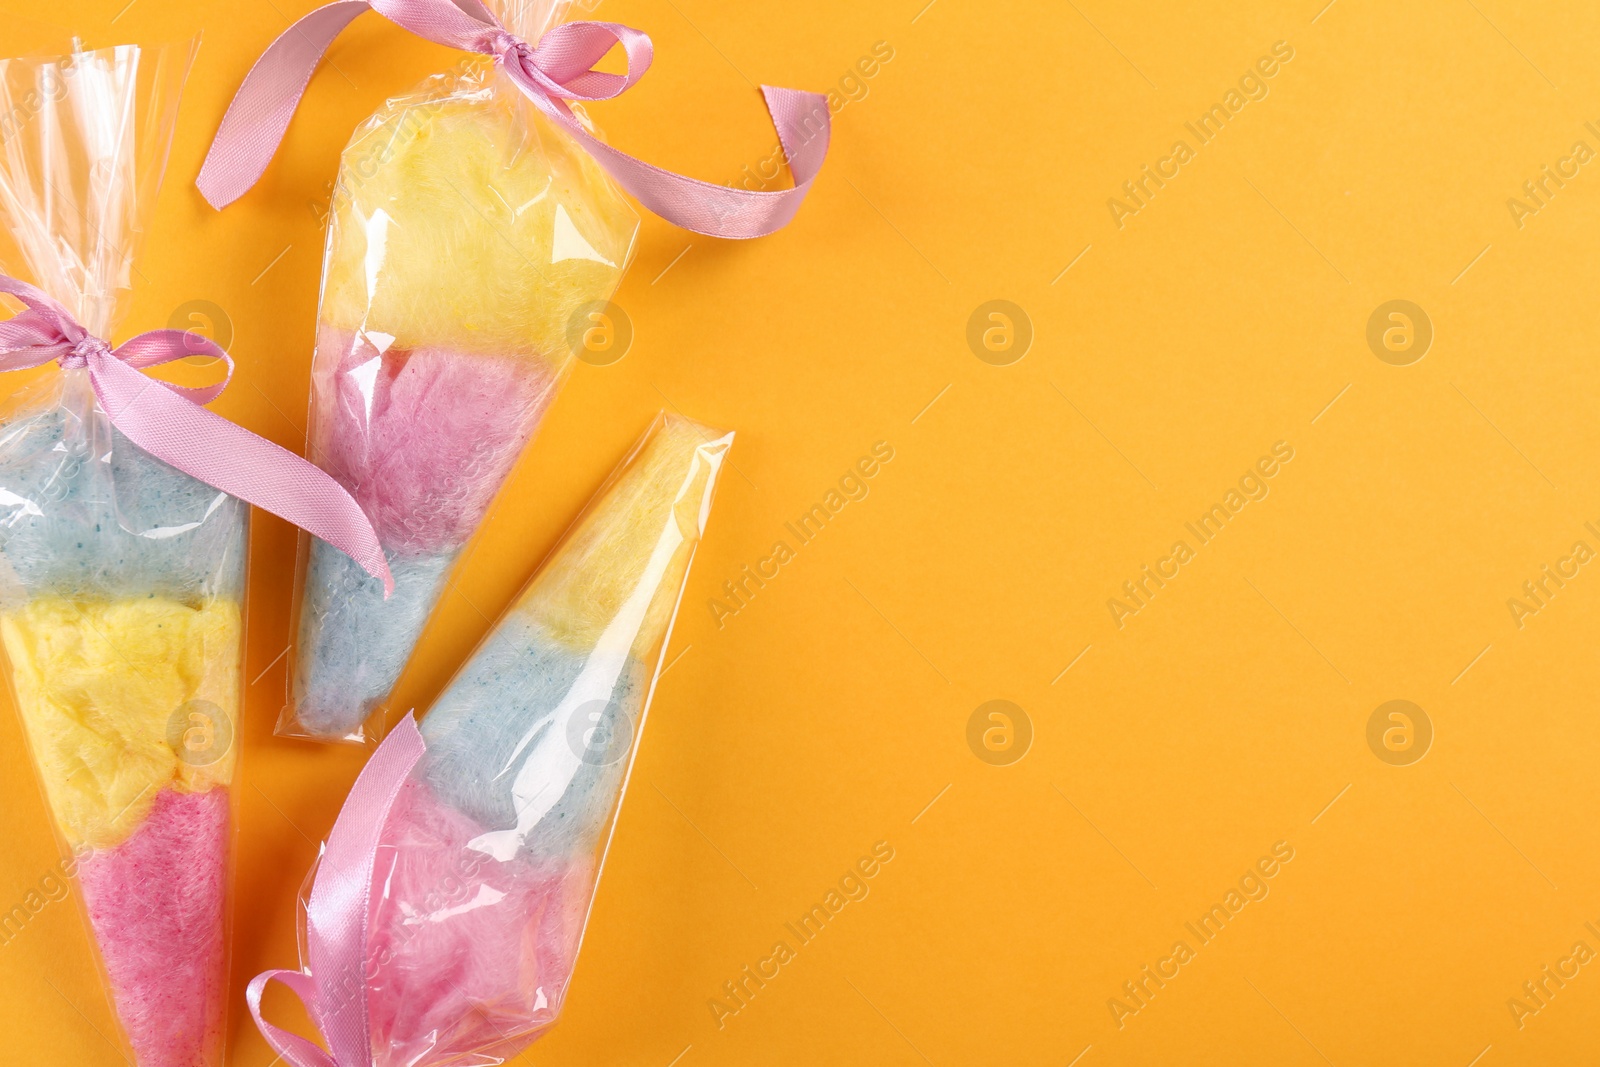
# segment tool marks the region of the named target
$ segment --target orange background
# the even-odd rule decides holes
[[[1600,14],[1585,5],[1453,0],[1151,5],[699,0],[608,0],[595,15],[648,30],[656,67],[626,98],[592,109],[614,143],[659,164],[728,182],[772,152],[755,84],[844,89],[828,166],[794,226],[755,244],[716,243],[648,219],[620,294],[637,336],[620,363],[576,368],[405,677],[393,709],[424,708],[654,412],[666,406],[740,433],[686,597],[622,819],[561,1024],[520,1058],[529,1064],[1337,1064],[1548,1065],[1587,1062],[1600,1018],[1600,968],[1591,961],[1521,1024],[1506,1003],[1600,928],[1598,569],[1588,564],[1520,628],[1506,602],[1598,528],[1600,176],[1590,164],[1520,221],[1506,203],[1581,140],[1600,149]],[[380,102],[455,59],[368,15],[339,41],[264,183],[220,215],[191,186],[209,136],[248,65],[307,0],[63,0],[48,7],[1,0],[8,53],[66,45],[47,19],[97,45],[204,35],[127,331],[163,326],[185,301],[212,300],[230,319],[241,373],[216,409],[290,448],[302,448],[326,187],[348,132]],[[273,739],[283,694],[294,531],[258,514],[252,557],[232,1046],[239,1065],[273,1060],[241,1009],[249,976],[295,963],[295,893],[365,754]],[[118,1064],[78,912],[54,903],[0,950],[0,1061]],[[53,862],[54,847],[13,716],[0,716],[0,906],[18,901]],[[737,614],[715,622],[707,603],[881,440],[895,458]],[[879,841],[894,859],[734,1015],[708,1006]],[[1421,360],[1392,366],[1367,346],[1368,317],[1393,298],[1423,308],[1435,336]],[[1368,718],[1396,698],[1420,706],[1434,734],[1422,760],[1396,767],[1368,746]],[[1294,454],[1207,545],[1185,530],[1281,440]],[[969,348],[968,317],[995,298],[1020,306],[1034,334],[1021,359]],[[1207,145],[1186,130],[1281,40],[1294,53]],[[1293,854],[1208,945],[1187,930],[1281,841]],[[1121,627],[1106,604],[1181,539],[1194,555]],[[1132,215],[1107,206],[1182,138],[1194,155]],[[1194,954],[1142,1007],[1123,991],[1181,940]],[[995,698],[1019,706],[1009,738],[968,720]],[[847,79],[879,41],[894,53],[870,78]]]

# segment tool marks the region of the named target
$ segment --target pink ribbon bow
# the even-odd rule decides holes
[[[407,715],[370,758],[345,801],[319,863],[306,913],[306,939],[308,972],[275,969],[256,976],[247,988],[247,1002],[260,1032],[274,1051],[294,1067],[370,1067],[373,1061],[369,1037],[368,976],[365,956],[373,872],[383,824],[410,772],[425,750],[425,743],[412,716]],[[310,1041],[263,1020],[260,1003],[267,984],[280,980],[299,998],[330,1049],[328,1053]]]
[[[555,26],[533,47],[507,31],[478,0],[337,0],[299,19],[270,46],[248,74],[224,118],[196,183],[208,201],[219,210],[242,195],[259,179],[276,150],[314,70],[332,41],[354,18],[370,8],[403,27],[437,44],[494,56],[537,108],[580,142],[613,177],[649,209],[674,224],[709,236],[750,239],[775,232],[791,220],[819,172],[829,144],[830,120],[826,98],[820,94],[763,86],[764,97],[796,184],[790,189],[766,191],[720,186],[655,167],[607,145],[584,128],[566,102],[610,99],[632,87],[648,68],[654,52],[647,34],[615,23],[575,22]],[[592,69],[616,45],[622,46],[628,63],[625,76]]]
[[[332,478],[309,462],[203,408],[226,388],[234,370],[232,360],[223,349],[199,334],[172,329],[144,332],[114,349],[105,341],[89,334],[64,306],[36,287],[0,273],[0,291],[20,299],[26,310],[0,324],[0,371],[26,370],[55,360],[65,369],[85,369],[100,406],[112,424],[138,448],[204,483],[282,517],[347,553],[392,593],[393,580],[374,529],[354,498]],[[190,389],[144,376],[140,371],[191,355],[209,355],[225,361],[228,375],[220,384]]]

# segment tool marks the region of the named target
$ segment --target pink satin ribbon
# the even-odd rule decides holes
[[[373,872],[383,824],[411,770],[425,751],[425,743],[413,718],[408,714],[370,758],[348,795],[320,859],[306,913],[306,937],[309,971],[271,970],[254,977],[247,989],[247,1003],[260,1032],[273,1050],[293,1067],[369,1067],[372,1063],[365,954]],[[328,1045],[328,1052],[310,1041],[263,1020],[261,1002],[266,986],[275,980],[283,982],[299,998]]]
[[[823,94],[763,86],[764,97],[795,182],[792,189],[765,191],[720,186],[661,169],[613,148],[586,131],[566,102],[611,99],[634,85],[648,68],[654,52],[647,34],[615,23],[575,22],[555,26],[533,47],[507,31],[478,0],[382,0],[335,0],[298,20],[266,50],[245,79],[224,118],[196,183],[208,201],[220,210],[256,184],[274,154],[314,70],[332,41],[354,18],[370,8],[408,30],[438,44],[493,56],[538,109],[580,142],[616,180],[650,210],[676,225],[711,236],[743,239],[768,235],[790,222],[810,188],[826,156],[830,131],[829,109]],[[626,75],[596,71],[593,66],[617,44],[628,59]]]
[[[393,580],[374,529],[356,501],[344,488],[313,464],[201,407],[223,392],[233,374],[233,361],[223,349],[201,335],[174,329],[155,330],[138,335],[116,348],[89,333],[64,306],[36,287],[0,273],[0,290],[23,302],[25,311],[0,324],[0,372],[29,369],[55,360],[65,369],[85,369],[100,406],[112,424],[134,445],[171,466],[219,490],[274,513],[347,553],[392,593]],[[187,388],[144,376],[140,371],[192,355],[208,355],[224,360],[228,377],[211,387]]]

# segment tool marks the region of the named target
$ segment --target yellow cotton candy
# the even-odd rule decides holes
[[[325,271],[322,320],[333,327],[391,338],[395,348],[439,347],[472,353],[538,355],[559,371],[573,352],[568,329],[577,318],[580,332],[592,326],[582,305],[608,299],[616,288],[638,225],[637,216],[592,157],[534,109],[501,74],[476,66],[468,75],[433,78],[419,94],[390,101],[358,129],[342,158]]]
[[[197,608],[159,597],[97,604],[42,597],[0,617],[0,636],[11,663],[16,693],[30,745],[59,828],[72,846],[112,847],[140,825],[161,787],[173,782],[182,791],[201,792],[232,780],[240,687],[241,624],[238,604],[216,600]]]
[[[552,637],[580,653],[592,649],[612,620],[625,615],[628,603],[647,605],[634,630],[625,636],[635,656],[643,656],[666,632],[694,549],[702,533],[715,479],[733,436],[681,418],[667,417],[656,427],[614,481],[593,504],[529,586],[515,610],[525,612]]]

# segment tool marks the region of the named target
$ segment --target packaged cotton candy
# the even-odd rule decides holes
[[[291,701],[279,723],[281,733],[327,740],[367,740],[453,570],[577,356],[608,333],[607,307],[631,255],[639,219],[621,188],[673,222],[720,237],[754,237],[777,230],[793,215],[827,149],[828,108],[820,95],[768,88],[766,97],[798,184],[794,189],[751,191],[697,181],[644,164],[601,142],[575,102],[614,97],[634,84],[651,62],[650,39],[638,31],[611,23],[559,23],[568,0],[369,0],[331,4],[302,18],[265,53],[231,105],[198,183],[219,207],[248,190],[265,167],[324,48],[366,7],[431,40],[477,54],[406,95],[387,101],[356,131],[344,152],[333,192],[312,376],[310,456],[360,500],[378,530],[397,588],[385,602],[380,587],[327,545],[305,540],[301,558]],[[626,75],[593,69],[614,46],[626,53]]]
[[[397,583],[393,598],[337,550],[306,540],[286,733],[361,739],[367,716],[389,696],[454,566],[535,430],[574,358],[567,327],[602,307],[614,292],[630,254],[639,218],[593,159],[550,123],[485,59],[430,79],[415,92],[387,102],[356,131],[342,159],[332,204],[313,374],[310,456],[354,494],[374,521]],[[503,4],[510,26],[549,18],[549,4]]]
[[[0,291],[24,309],[0,324],[0,371],[42,370],[0,413],[0,643],[33,763],[85,910],[127,1054],[136,1067],[214,1067],[223,1057],[231,813],[242,677],[242,621],[250,500],[354,548],[382,576],[377,539],[352,498],[318,469],[202,408],[223,385],[186,389],[143,375],[142,369],[192,356],[213,357],[232,371],[227,353],[200,336],[167,329],[141,334],[113,349],[107,340],[128,297],[140,224],[152,207],[191,50],[121,46],[46,59],[0,60],[0,115],[4,115],[5,151],[0,157],[0,215],[36,285],[0,273]]]
[[[263,1021],[259,1004],[266,983],[280,977],[305,1001],[339,1067],[437,1067],[505,1062],[548,1028],[560,1012],[595,888],[677,608],[731,437],[680,418],[659,420],[435,702],[418,729],[408,717],[378,748],[349,797],[323,854],[304,912],[304,972],[271,971],[252,982],[249,1002],[265,1037],[292,1065],[321,1063],[297,1037]],[[352,886],[371,886],[366,899]]]

